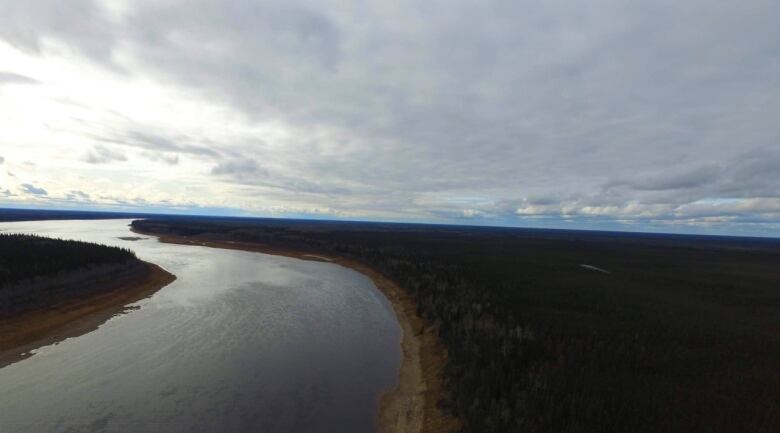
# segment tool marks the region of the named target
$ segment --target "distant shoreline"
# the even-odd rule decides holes
[[[398,382],[395,388],[384,393],[379,400],[379,410],[377,420],[377,432],[382,433],[416,433],[438,431],[437,427],[442,423],[448,422],[437,405],[442,391],[441,373],[446,357],[444,349],[438,341],[435,330],[425,326],[423,319],[417,315],[416,308],[413,300],[402,288],[373,269],[356,261],[337,256],[315,255],[308,253],[245,242],[204,240],[179,236],[142,231],[131,227],[131,231],[142,235],[155,236],[163,243],[202,246],[215,248],[241,250],[336,264],[352,269],[369,277],[390,302],[402,331],[402,338],[400,344],[402,351],[402,361],[398,375]]]
[[[144,272],[131,278],[120,281],[117,286],[93,295],[80,298],[64,300],[51,305],[0,318],[0,368],[30,356],[32,350],[92,331],[116,314],[124,310],[127,305],[148,297],[174,281],[176,277],[155,264],[142,261]]]

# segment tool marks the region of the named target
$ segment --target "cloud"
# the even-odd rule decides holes
[[[211,174],[227,180],[247,184],[259,184],[267,182],[269,176],[269,172],[263,168],[255,161],[251,159],[233,159],[220,162],[211,168]]]
[[[712,182],[718,177],[719,171],[718,167],[712,166],[699,167],[682,173],[663,173],[639,179],[634,179],[625,181],[626,184],[637,190],[652,191],[660,191],[669,190],[688,189],[702,186]]]
[[[5,158],[1,156],[0,157],[0,164],[3,164],[5,162]]]
[[[47,38],[61,41],[75,48],[89,57],[102,62],[110,59],[112,47],[116,40],[114,31],[111,27],[109,17],[99,3],[91,0],[73,0],[65,7],[55,0],[30,0],[22,2],[0,2],[0,37],[18,49],[32,53],[42,53],[45,48]]]
[[[652,155],[682,156],[699,150],[727,159],[731,142],[691,143],[681,149],[673,140],[693,139],[699,126],[733,123],[737,110],[723,110],[724,101],[743,94],[741,89],[725,87],[700,93],[705,83],[715,86],[724,78],[748,85],[757,73],[770,78],[775,68],[756,58],[756,71],[709,43],[692,38],[683,18],[700,14],[697,4],[653,9],[652,20],[670,23],[664,39],[646,32],[652,22],[636,10],[615,7],[616,3],[604,2],[601,14],[557,2],[537,9],[521,2],[502,2],[492,11],[434,4],[418,12],[401,7],[366,14],[379,24],[369,32],[352,24],[354,20],[308,4],[231,2],[231,7],[216,7],[204,2],[185,11],[176,1],[157,8],[138,8],[128,20],[138,47],[158,74],[232,103],[254,118],[280,117],[293,124],[303,138],[325,123],[333,132],[314,145],[330,153],[314,158],[302,157],[313,178],[338,175],[345,183],[359,179],[379,189],[404,189],[414,193],[460,189],[506,188],[534,175],[533,183],[580,177],[584,188],[607,167],[626,176],[648,176],[644,187],[651,190],[682,189],[692,182],[706,179],[649,177],[648,170],[657,165]],[[745,40],[742,27],[727,30],[718,37],[756,53],[753,39]],[[725,9],[693,21],[701,30],[732,20]],[[668,168],[686,171],[695,158],[689,156]],[[212,41],[213,50],[192,50],[194,41]],[[341,133],[348,134],[351,146],[328,143]],[[769,34],[769,22],[761,19],[752,32]],[[392,33],[387,26],[406,21],[403,31]],[[407,18],[427,19],[424,27],[414,27]],[[657,53],[670,62],[663,66],[647,53]],[[658,141],[665,129],[679,129],[667,133],[669,144]],[[211,17],[210,26],[200,26],[205,16]],[[539,29],[538,21],[549,22],[549,28]],[[645,103],[631,105],[632,95]],[[731,76],[725,77],[720,70],[723,65]]]
[[[67,193],[65,198],[66,200],[75,201],[90,201],[92,197],[88,194],[82,191],[77,190],[73,190],[68,193]]]
[[[198,155],[217,156],[217,151],[204,146],[195,145],[183,143],[178,143],[171,139],[164,136],[145,132],[135,131],[129,131],[126,136],[129,140],[125,144],[131,145],[152,150],[169,151],[194,154]],[[187,137],[179,136],[178,140],[187,140]]]
[[[637,176],[633,179],[614,180],[606,183],[603,188],[603,194],[614,193],[622,188],[628,188],[630,193],[623,192],[623,196],[630,195],[634,200],[641,199],[648,201],[665,201],[670,203],[691,202],[706,199],[746,198],[757,197],[780,197],[780,151],[764,148],[759,148],[734,156],[725,162],[690,168],[686,171],[680,170],[662,170],[650,176]],[[622,196],[618,192],[616,197]]]
[[[0,85],[7,84],[38,84],[39,82],[32,78],[22,75],[10,72],[0,71]]]
[[[687,224],[697,218],[768,219],[773,212],[767,201],[780,195],[780,132],[775,124],[780,112],[780,87],[773,85],[780,73],[775,17],[780,16],[780,2],[765,0],[752,1],[751,6],[703,1],[663,2],[600,0],[584,6],[565,1],[495,1],[487,8],[460,1],[380,2],[242,1],[133,1],[120,8],[108,3],[77,0],[63,10],[49,1],[30,1],[19,7],[0,7],[0,38],[22,51],[45,60],[65,49],[84,64],[121,78],[130,86],[149,81],[170,92],[151,116],[142,104],[125,109],[122,120],[105,121],[91,137],[111,149],[138,152],[146,159],[176,165],[179,183],[197,183],[206,193],[191,198],[202,203],[218,194],[224,206],[241,206],[252,212],[270,209],[326,209],[334,214],[421,220],[463,218],[518,225],[550,217],[644,222],[654,219]],[[180,101],[198,102],[203,111],[180,111]],[[93,162],[115,161],[95,148],[90,151]],[[124,173],[126,183],[137,173]]]
[[[729,197],[780,197],[780,150],[760,148],[742,154],[725,164],[722,179],[717,188],[717,195]]]
[[[175,154],[168,154],[161,152],[145,152],[141,154],[146,158],[152,161],[157,162],[162,162],[168,165],[175,165],[179,164],[179,156]]]
[[[204,145],[188,143],[194,139],[188,136],[180,134],[168,137],[164,134],[140,131],[131,128],[124,131],[106,136],[97,136],[96,139],[107,143],[124,145],[125,146],[138,148],[154,152],[173,152],[200,156],[213,157],[219,157],[221,153],[216,150]]]
[[[127,157],[121,152],[101,145],[97,145],[92,148],[85,156],[83,160],[91,164],[102,164],[116,161],[121,162],[127,161]]]
[[[46,196],[49,194],[48,193],[45,189],[37,187],[31,184],[27,183],[21,185],[23,192],[36,196]]]

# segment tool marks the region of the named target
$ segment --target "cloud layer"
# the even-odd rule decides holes
[[[29,111],[41,121],[7,122],[16,132],[0,140],[4,157],[15,165],[29,160],[74,174],[54,185],[40,173],[21,168],[16,192],[29,195],[20,182],[46,186],[50,197],[82,204],[145,203],[158,207],[221,208],[261,215],[304,215],[396,220],[677,230],[712,229],[725,232],[778,235],[780,206],[780,41],[775,35],[780,3],[765,0],[742,4],[696,0],[684,2],[603,0],[579,4],[564,1],[428,2],[333,1],[151,1],[105,2],[81,0],[63,5],[47,1],[0,2],[0,53],[8,70],[0,75],[0,98],[25,110],[21,97],[48,109]],[[3,77],[24,77],[36,86],[3,86]]]

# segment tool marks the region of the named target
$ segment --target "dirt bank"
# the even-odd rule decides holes
[[[0,367],[7,365],[29,356],[31,350],[75,336],[82,335],[95,329],[116,314],[125,310],[125,306],[147,297],[175,280],[175,276],[154,264],[143,262],[143,272],[122,281],[117,285],[94,295],[60,302],[45,308],[39,308],[6,317],[0,317]]]
[[[248,242],[207,240],[191,237],[161,235],[134,230],[136,233],[158,237],[161,242],[257,252],[290,257],[306,260],[321,261],[338,264],[355,270],[371,278],[378,289],[383,292],[392,305],[403,332],[401,343],[403,357],[397,386],[383,395],[379,400],[378,433],[444,433],[454,430],[458,425],[456,420],[443,414],[437,404],[443,391],[441,372],[446,359],[446,352],[438,341],[435,329],[425,326],[424,320],[417,315],[415,304],[411,298],[402,288],[373,269],[361,263],[340,257],[320,254],[314,255],[307,252],[301,252]]]

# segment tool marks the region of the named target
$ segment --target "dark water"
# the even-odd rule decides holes
[[[33,356],[0,369],[0,432],[294,432],[372,432],[378,395],[394,385],[400,358],[400,332],[389,304],[366,276],[337,265],[246,252],[158,243],[155,237],[136,241],[119,240],[120,236],[135,236],[127,229],[128,220],[114,221],[49,221],[0,224],[0,230],[24,232],[125,246],[134,250],[141,259],[159,264],[179,278],[175,282],[136,305],[141,308],[112,318],[95,331],[38,349]]]

